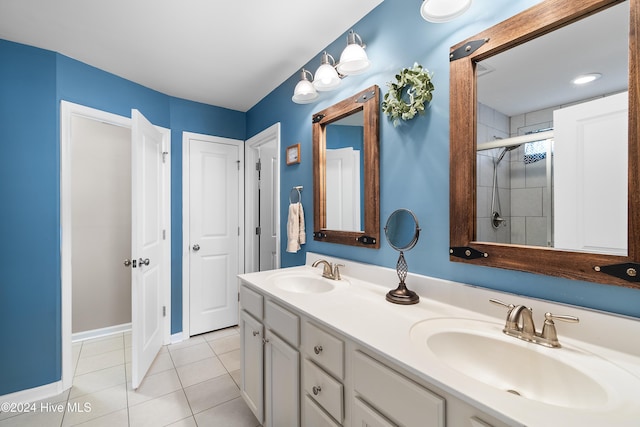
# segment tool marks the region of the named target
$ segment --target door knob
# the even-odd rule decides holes
[[[200,249],[200,248],[199,244],[194,244],[193,246],[193,250],[195,251],[199,251]]]
[[[143,264],[148,266],[150,263],[150,262],[149,258],[145,258],[144,261],[141,257],[138,261],[139,265],[143,265]]]
[[[130,264],[132,264],[130,259],[125,259],[123,263],[125,267],[128,267],[132,265]]]

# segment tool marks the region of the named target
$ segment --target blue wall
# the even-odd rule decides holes
[[[182,330],[182,179],[182,132],[187,131],[244,140],[246,127],[245,113],[174,98],[53,52],[0,40],[0,203],[0,332],[3,338],[0,354],[0,395],[59,381],[61,374],[61,316],[59,180],[60,173],[59,108],[61,99],[127,117],[135,107],[155,124],[172,130],[172,334]]]
[[[304,185],[303,202],[306,206],[306,230],[313,230],[313,216],[312,179],[311,118],[313,114],[374,84],[379,85],[383,94],[387,92],[386,82],[393,81],[397,72],[418,62],[432,72],[435,86],[434,97],[425,116],[420,116],[395,128],[383,114],[380,134],[381,230],[390,213],[400,207],[411,209],[417,215],[422,231],[418,245],[405,255],[411,272],[457,281],[510,292],[640,317],[640,291],[625,288],[449,262],[449,47],[539,2],[538,0],[475,2],[465,15],[451,23],[433,24],[422,20],[419,13],[419,3],[402,0],[386,0],[353,27],[367,45],[367,52],[373,63],[372,68],[363,75],[346,77],[337,91],[321,94],[317,102],[305,105],[295,104],[290,100],[299,74],[294,75],[247,113],[247,135],[252,136],[276,121],[281,121],[282,148],[300,141],[302,164],[291,166],[283,165],[281,171],[281,193],[287,195],[291,186]],[[316,241],[308,237],[304,250],[294,254],[282,252],[282,267],[303,264],[305,250],[394,268],[398,254],[384,242],[379,250],[351,247]],[[338,56],[346,43],[346,33],[325,49],[333,55]],[[314,71],[320,63],[320,53],[304,67]],[[281,198],[281,212],[286,212],[287,198]],[[280,232],[286,236],[284,221]]]

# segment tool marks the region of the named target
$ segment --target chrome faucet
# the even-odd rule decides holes
[[[578,324],[579,320],[576,316],[562,315],[555,315],[549,312],[545,313],[545,320],[541,333],[536,332],[532,313],[532,309],[522,305],[515,306],[495,299],[489,299],[492,303],[506,307],[508,309],[506,322],[502,332],[507,335],[548,347],[557,348],[561,346],[558,340],[554,319]]]
[[[323,272],[322,276],[329,279],[334,280],[341,280],[341,276],[340,274],[339,267],[343,267],[345,265],[338,264],[333,265],[329,262],[325,260],[321,259],[315,261],[312,265],[312,267],[316,267],[321,264],[323,264]]]

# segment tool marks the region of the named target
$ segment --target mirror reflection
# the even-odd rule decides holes
[[[398,209],[390,215],[385,226],[385,235],[391,247],[399,251],[403,251],[411,249],[417,243],[419,235],[419,229],[416,217],[412,212],[406,209]]]
[[[326,126],[326,227],[333,230],[356,231],[363,231],[364,221],[364,209],[362,195],[364,191],[364,181],[363,177],[364,169],[364,113],[360,110]]]
[[[476,241],[547,247],[576,251],[627,256],[628,85],[629,5],[626,1],[480,62],[476,64],[477,92]],[[572,83],[576,77],[590,74],[595,80],[582,84]]]

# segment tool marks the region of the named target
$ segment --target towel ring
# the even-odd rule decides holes
[[[290,204],[296,203],[300,203],[301,201],[301,192],[303,188],[303,186],[296,186],[291,189],[289,196],[289,200]],[[295,200],[296,198],[297,196],[297,200]]]

